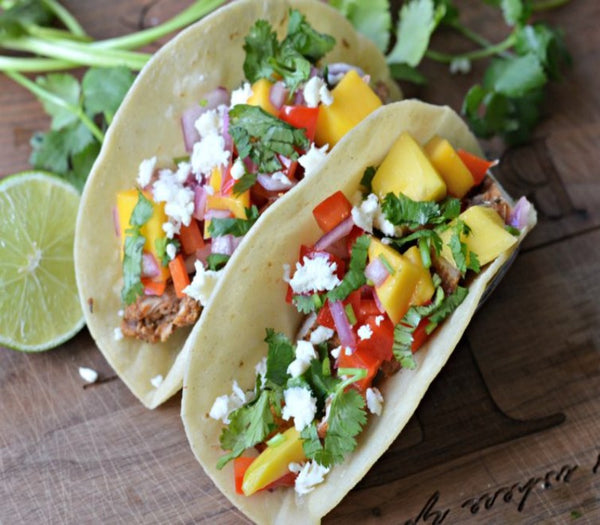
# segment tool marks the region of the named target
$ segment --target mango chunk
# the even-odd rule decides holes
[[[467,224],[472,231],[466,236],[461,236],[461,241],[467,244],[468,250],[473,252],[477,255],[480,265],[482,266],[493,260],[499,255],[517,243],[517,238],[506,231],[504,222],[498,213],[492,208],[481,206],[471,206],[458,217]],[[442,256],[452,264],[456,266],[448,244],[453,233],[452,227],[441,234],[443,245]]]
[[[252,86],[252,95],[248,98],[247,103],[248,105],[259,106],[265,111],[275,116],[278,116],[278,110],[272,105],[270,98],[270,91],[273,84],[266,79],[263,78],[256,81]]]
[[[260,490],[283,476],[289,472],[288,465],[293,462],[303,462],[306,458],[303,448],[299,432],[293,426],[282,434],[283,440],[279,443],[273,446],[268,446],[249,466],[244,475],[242,486],[243,493],[248,496]]]
[[[420,268],[408,259],[390,247],[373,238],[369,246],[368,253],[369,260],[383,257],[385,265],[390,267],[393,271],[380,286],[374,287],[377,295],[386,312],[394,324],[398,323],[407,312],[422,276]]]
[[[250,207],[250,194],[248,190],[239,195],[226,196],[216,195],[211,195],[207,196],[207,209],[229,210],[237,218],[246,219],[246,214],[245,209]]]
[[[333,103],[328,106],[324,104],[320,104],[315,135],[315,142],[319,147],[328,144],[332,147],[349,131],[376,109],[382,105],[381,100],[355,70],[350,70],[332,90]]]
[[[144,251],[153,254],[158,261],[160,261],[156,248],[156,240],[160,239],[164,239],[166,235],[162,228],[163,223],[167,222],[167,217],[164,211],[164,203],[155,203],[152,198],[149,192],[144,191],[143,194],[153,204],[153,214],[147,223],[141,227],[140,232],[145,238]],[[121,258],[123,257],[123,253],[126,231],[131,226],[129,221],[132,213],[138,201],[138,190],[134,188],[127,190],[121,191],[117,193],[116,200],[117,212],[121,234]],[[167,267],[160,266],[161,271],[160,275],[155,278],[155,280],[166,280],[169,276],[169,271]]]
[[[436,169],[445,182],[449,193],[458,198],[462,198],[474,185],[474,179],[469,170],[459,156],[448,140],[442,138],[436,135],[423,147],[430,161]]]
[[[381,197],[389,193],[397,194],[401,193],[415,201],[438,201],[446,197],[446,184],[429,160],[422,148],[408,132],[403,132],[393,145],[376,172],[372,182],[373,191]]]
[[[420,277],[411,300],[411,305],[422,305],[428,302],[433,296],[435,289],[429,269],[424,267],[420,251],[417,246],[413,246],[406,251],[403,255],[419,268]]]

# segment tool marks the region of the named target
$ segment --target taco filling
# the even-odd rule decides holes
[[[414,354],[468,295],[471,281],[484,267],[516,245],[532,206],[523,198],[513,208],[487,170],[493,164],[462,150],[457,150],[445,139],[436,135],[422,147],[407,131],[400,135],[380,165],[366,170],[361,181],[361,192],[349,198],[341,192],[332,194],[313,209],[313,215],[323,235],[314,245],[301,245],[294,269],[285,264],[284,279],[289,285],[286,300],[306,316],[295,340],[267,328],[268,355],[256,365],[255,388],[246,392],[234,381],[232,394],[217,397],[208,415],[224,423],[219,442],[224,453],[217,463],[219,469],[233,459],[236,493],[248,495],[282,486],[295,487],[296,494],[305,495],[322,482],[333,465],[342,463],[357,445],[357,438],[371,417],[379,417],[386,408],[379,386],[400,369],[416,369]]]
[[[189,155],[159,168],[156,156],[140,163],[136,188],[120,191],[116,197],[115,219],[117,233],[120,237],[123,272],[123,317],[119,334],[151,342],[165,341],[177,327],[195,324],[220,277],[224,266],[240,242],[265,208],[296,185],[301,179],[315,172],[329,150],[351,129],[386,100],[384,84],[371,88],[368,75],[352,65],[339,63],[320,66],[320,61],[335,45],[334,37],[314,31],[300,12],[291,9],[287,34],[281,41],[266,20],[256,21],[245,40],[244,83],[232,92],[219,87],[181,115],[183,142]]]

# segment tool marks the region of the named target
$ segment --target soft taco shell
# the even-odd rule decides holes
[[[181,113],[219,85],[232,89],[238,87],[243,79],[244,39],[256,19],[267,19],[282,37],[287,29],[289,8],[298,8],[316,29],[336,37],[336,47],[324,58],[324,62],[346,62],[360,66],[376,81],[386,82],[393,100],[400,98],[400,92],[391,79],[383,56],[370,41],[359,35],[338,11],[315,0],[265,0],[259,1],[241,0],[224,7],[183,32],[162,48],[142,71],[121,106],[111,126],[83,193],[77,223],[74,249],[77,281],[88,328],[96,343],[110,364],[131,390],[147,407],[154,408],[181,388],[185,359],[185,345],[190,329],[178,329],[165,344],[148,344],[132,339],[115,340],[114,331],[121,323],[117,312],[121,309],[120,292],[122,284],[118,242],[115,235],[112,214],[117,192],[134,186],[140,161],[157,155],[159,166],[171,164],[173,158],[185,155],[180,123]],[[158,389],[153,387],[150,380],[159,375],[164,378]],[[227,275],[238,274],[233,265],[228,265]]]
[[[236,276],[223,283],[194,341],[184,382],[182,415],[188,438],[196,457],[221,491],[243,512],[258,523],[316,523],[348,493],[392,443],[413,414],[429,385],[449,358],[473,315],[487,286],[511,255],[505,252],[473,280],[467,298],[424,347],[416,354],[417,370],[402,370],[384,382],[380,388],[385,400],[381,417],[370,416],[366,429],[359,437],[359,445],[343,464],[334,467],[321,485],[302,499],[297,499],[293,489],[259,493],[246,497],[235,493],[231,462],[221,471],[216,469],[217,460],[223,453],[218,446],[222,424],[207,416],[216,397],[229,393],[234,379],[245,389],[252,389],[255,378],[254,366],[266,354],[265,329],[271,327],[294,338],[301,318],[294,308],[285,303],[286,284],[283,280],[283,263],[294,264],[301,243],[313,243],[322,235],[312,216],[313,207],[335,191],[341,190],[350,198],[357,190],[365,168],[378,165],[402,131],[408,131],[422,144],[436,133],[446,138],[456,147],[481,155],[477,142],[458,115],[449,108],[435,106],[412,100],[392,104],[378,109],[342,140],[323,166],[318,180],[311,179],[288,200],[275,205],[263,217],[262,227],[254,230],[245,244],[236,255]],[[521,237],[536,223],[532,212],[529,224]]]

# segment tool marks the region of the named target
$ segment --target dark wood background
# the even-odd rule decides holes
[[[506,151],[498,141],[484,144],[491,155],[503,156],[498,178],[515,194],[527,194],[539,208],[540,222],[501,284],[476,317],[446,368],[442,371],[402,435],[362,481],[324,521],[333,524],[359,520],[371,523],[600,523],[600,146],[600,31],[600,1],[574,0],[543,18],[563,27],[574,62],[564,81],[550,87],[546,103],[547,116],[528,146]],[[190,452],[179,417],[180,395],[153,412],[146,410],[116,377],[84,330],[70,342],[41,355],[27,355],[0,348],[0,523],[238,523],[246,521],[212,485]],[[47,129],[48,121],[36,100],[0,74],[0,177],[26,169],[31,132]],[[65,1],[95,38],[115,36],[157,22],[187,5],[189,1],[145,0]],[[467,76],[449,77],[443,66],[427,63],[424,69],[431,80],[429,86],[407,94],[459,108],[465,91],[482,73],[479,65]],[[501,40],[505,29],[480,1],[460,0],[463,17],[494,41]],[[447,33],[435,38],[436,49],[465,50],[465,44]],[[87,387],[78,376],[79,365],[98,369],[101,381]]]

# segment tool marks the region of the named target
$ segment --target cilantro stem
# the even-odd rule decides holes
[[[51,40],[58,40],[60,41],[67,40],[79,42],[90,42],[91,38],[87,36],[76,35],[66,30],[56,28],[33,25],[28,25],[27,30],[28,34],[35,37]]]
[[[338,375],[340,376],[345,375],[349,377],[337,386],[336,391],[339,392],[343,391],[345,388],[353,383],[365,378],[367,375],[367,370],[363,368],[338,368]]]
[[[225,3],[225,0],[198,0],[189,7],[169,20],[157,26],[139,31],[139,32],[97,42],[93,44],[93,48],[106,49],[133,49],[141,47],[154,41],[172,32],[182,28],[190,24],[203,17]]]
[[[0,71],[37,72],[48,72],[61,70],[76,67],[76,64],[64,60],[45,58],[28,58],[6,57],[0,55]]]
[[[533,2],[532,9],[534,12],[539,11],[549,10],[560,7],[570,2],[572,0],[538,0]]]
[[[444,63],[450,63],[456,60],[474,60],[484,58],[502,53],[513,46],[516,40],[516,33],[511,33],[506,39],[499,43],[482,49],[465,53],[455,55],[443,53],[429,49],[424,55],[433,60]]]
[[[447,24],[448,26],[455,30],[463,36],[468,39],[484,48],[488,48],[494,45],[488,40],[483,36],[457,21],[452,21]],[[507,55],[509,54],[502,52],[501,55]]]
[[[61,107],[76,115],[80,120],[90,131],[99,142],[103,142],[104,138],[104,134],[96,125],[85,113],[81,107],[70,104],[63,99],[44,89],[40,86],[19,73],[14,71],[6,71],[5,74],[10,78],[31,92],[39,98],[46,101]]]
[[[55,0],[42,0],[43,5],[53,12],[56,16],[73,35],[81,37],[87,37],[87,33],[78,22],[71,14],[68,10]]]

